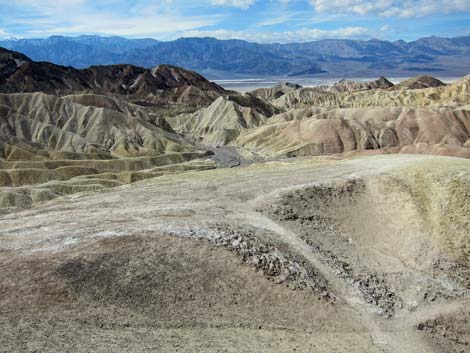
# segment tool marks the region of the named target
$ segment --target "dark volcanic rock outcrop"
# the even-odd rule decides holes
[[[225,90],[216,84],[209,81],[197,73],[168,65],[161,65],[152,70],[148,70],[137,66],[127,65],[95,66],[82,70],[57,65],[45,62],[35,62],[19,53],[0,48],[0,92],[5,93],[43,92],[53,94],[87,93],[132,95],[143,96],[159,94],[163,91],[192,87],[205,91],[224,94]]]
[[[431,76],[425,75],[418,75],[420,76],[413,77],[402,82],[395,86],[396,89],[419,89],[439,87],[446,86],[446,84],[439,80]]]
[[[378,89],[388,89],[394,86],[386,77],[381,77],[375,81],[365,82],[349,80],[342,80],[333,85],[330,90],[337,92],[345,92],[358,91]]]

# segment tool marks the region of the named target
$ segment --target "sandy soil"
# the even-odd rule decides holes
[[[468,202],[470,162],[463,159],[406,155],[388,155],[339,161],[326,158],[305,159],[258,164],[237,168],[185,173],[148,180],[102,192],[77,194],[0,216],[0,351],[11,352],[117,352],[288,352],[467,352],[469,348],[470,293],[468,256],[469,236]]]

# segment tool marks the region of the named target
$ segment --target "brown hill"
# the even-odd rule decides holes
[[[386,77],[381,77],[375,81],[365,82],[349,80],[341,80],[328,89],[334,92],[345,92],[358,91],[378,89],[388,89],[394,86]]]
[[[168,65],[161,65],[154,69],[150,70],[130,65],[95,66],[82,70],[78,70],[71,67],[66,67],[44,62],[35,62],[19,53],[0,48],[0,92],[7,93],[42,92],[52,94],[88,93],[105,94],[138,95],[137,96],[157,95],[165,91],[191,86],[197,88],[201,91],[207,91],[222,94],[227,93],[224,89],[216,84],[209,81],[195,72]]]
[[[446,84],[439,80],[431,76],[425,75],[418,75],[420,76],[413,77],[402,82],[395,86],[396,89],[419,89],[432,88],[446,86]]]

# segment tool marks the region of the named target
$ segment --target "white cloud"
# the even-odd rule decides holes
[[[90,33],[104,35],[141,36],[164,36],[172,33],[196,29],[202,27],[216,24],[220,19],[217,15],[202,16],[183,15],[173,8],[171,0],[165,0],[158,3],[149,5],[147,1],[135,1],[133,6],[127,11],[123,11],[117,0],[104,0],[97,2],[90,0],[70,0],[52,1],[30,0],[17,0],[14,6],[21,6],[21,15],[13,17],[10,21],[11,25],[27,27],[21,34],[27,36],[44,36],[58,34],[75,34]],[[6,4],[6,0],[0,0],[0,5]],[[8,17],[5,22],[9,21]]]
[[[253,5],[256,0],[212,0],[212,4],[214,5],[221,6],[229,6],[244,9],[246,9]]]
[[[392,28],[388,25],[383,25],[380,29],[381,32],[386,32],[390,30]]]
[[[0,39],[5,39],[10,37],[9,33],[3,29],[1,27],[0,30]]]
[[[254,24],[254,26],[258,27],[273,26],[292,21],[296,21],[298,23],[304,17],[304,13],[296,11],[283,11],[281,12],[276,12],[270,13],[264,16],[259,16],[261,17],[260,21]]]
[[[111,15],[99,15],[90,14],[86,15],[76,15],[68,19],[67,24],[52,24],[48,26],[41,26],[44,28],[35,29],[27,31],[26,34],[39,35],[68,34],[93,33],[107,35],[136,36],[142,36],[168,33],[172,33],[176,31],[185,31],[213,24],[211,20],[200,18],[183,18],[171,16],[164,16],[154,15],[131,17],[118,17]]]
[[[310,2],[317,12],[324,13],[324,12],[347,13],[353,13],[357,14],[362,15],[366,14],[370,12],[380,11],[392,5],[394,1],[392,0],[325,0],[310,0]]]
[[[351,13],[359,15],[376,14],[386,17],[398,16],[401,17],[419,17],[439,13],[470,12],[470,0],[310,0],[311,5],[320,13]]]
[[[391,30],[387,24],[379,29],[366,29],[364,24],[331,30],[307,29],[312,26],[319,26],[320,22],[337,23],[337,26],[347,26],[340,21],[351,14],[359,20],[359,16],[366,15],[386,17],[418,17],[437,13],[470,12],[470,0],[162,0],[158,1],[136,0],[125,2],[118,0],[14,0],[0,0],[0,7],[9,16],[1,16],[0,37],[15,35],[30,37],[41,37],[56,34],[70,35],[85,34],[116,35],[138,37],[149,36],[164,40],[173,39],[179,35],[214,36],[220,38],[239,38],[253,41],[280,42],[306,41],[327,38],[359,38],[382,37],[393,32],[399,32],[398,27]],[[232,8],[248,10],[241,15]],[[308,3],[312,5],[316,12],[314,16]],[[298,6],[301,1],[308,9]],[[233,31],[220,29],[229,26]],[[246,21],[240,21],[240,17],[246,17]],[[262,6],[269,2],[271,6]],[[242,26],[248,29],[242,32]],[[283,32],[285,28],[293,30]],[[292,3],[296,6],[285,5]]]
[[[253,42],[270,43],[278,42],[278,43],[301,42],[311,41],[328,38],[364,38],[371,35],[371,31],[369,29],[362,27],[345,27],[332,30],[310,29],[301,29],[296,31],[278,32],[259,32],[237,31],[224,30],[204,31],[196,30],[183,32],[183,37],[213,37],[219,39],[240,39]]]
[[[242,9],[247,9],[253,5],[257,0],[212,0],[212,4],[218,6],[227,6],[234,7]],[[282,4],[287,4],[292,0],[268,0],[271,2],[278,2]]]

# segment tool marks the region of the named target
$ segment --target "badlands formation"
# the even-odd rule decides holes
[[[193,72],[166,65],[150,70],[128,65],[94,67],[82,70],[35,62],[21,54],[0,49],[0,323],[0,352],[322,352],[463,353],[470,349],[470,76],[448,85],[424,75],[394,85],[384,78],[369,82],[341,81],[330,87],[302,87],[291,83],[242,94],[228,91]]]

